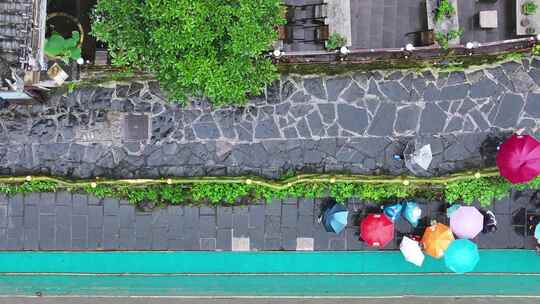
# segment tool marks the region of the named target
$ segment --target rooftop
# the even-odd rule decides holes
[[[428,11],[425,0],[324,0],[328,8],[326,22],[330,29],[330,33],[337,32],[348,38],[349,46],[353,48],[367,48],[371,49],[388,48],[399,48],[409,43],[419,46],[419,33],[428,30]],[[460,40],[461,44],[471,41],[482,43],[516,38],[516,0],[494,0],[460,1],[452,0],[457,2],[457,18],[463,33]],[[293,43],[289,43],[284,46],[285,51],[299,51],[322,50],[324,45],[295,39]],[[478,14],[482,11],[495,11],[497,27],[492,28],[480,27]],[[323,3],[323,0],[284,0],[287,5],[302,5]],[[294,31],[295,38],[304,36],[304,28],[312,25],[297,22]],[[344,29],[344,25],[349,28]]]
[[[43,60],[42,45],[44,41],[44,33],[42,30],[45,22],[46,0],[20,0],[16,1],[6,0],[0,0],[0,57],[6,63],[21,73],[26,71],[39,69],[42,65]]]

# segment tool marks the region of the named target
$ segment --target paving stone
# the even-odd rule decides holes
[[[530,116],[534,118],[540,118],[540,94],[534,93],[529,93],[527,97],[525,107],[524,109],[526,113]]]
[[[333,104],[318,104],[318,108],[321,115],[324,123],[326,124],[330,124],[334,122],[336,117],[335,109],[335,105]]]
[[[433,101],[440,100],[441,90],[437,88],[434,84],[429,84],[423,91],[423,99],[426,101]]]
[[[20,194],[18,194],[8,199],[8,214],[10,217],[13,216],[23,216],[24,210],[23,196]]]
[[[268,237],[277,237],[280,235],[281,229],[281,217],[279,216],[274,216],[268,215],[265,217],[264,226],[265,236]]]
[[[134,249],[136,248],[136,244],[135,229],[132,227],[128,228],[120,228],[119,233],[119,239],[118,248],[121,249],[125,250]]]
[[[148,236],[142,237],[136,237],[136,243],[135,248],[136,246],[137,250],[151,250],[152,248],[152,235],[151,232]]]
[[[199,219],[198,227],[200,234],[204,237],[215,237],[216,235],[216,217],[214,216],[201,216]]]
[[[135,232],[136,238],[146,238],[150,239],[152,234],[152,219],[151,215],[143,214],[137,214],[135,217]]]
[[[103,210],[103,206],[100,206],[90,205],[88,209],[88,224],[89,228],[98,228],[102,226],[103,224]]]
[[[452,132],[459,131],[463,129],[463,124],[464,122],[462,118],[457,116],[455,116],[451,118],[451,119],[448,123],[445,129],[445,132]]]
[[[369,134],[375,136],[387,136],[392,135],[394,122],[396,115],[396,105],[387,103],[382,103],[373,119],[367,132]]]
[[[352,103],[356,102],[361,101],[364,96],[365,96],[365,92],[360,86],[353,82],[350,86],[350,87],[345,90],[341,96],[341,99],[345,100],[347,102]]]
[[[303,85],[307,93],[314,96],[315,97],[321,99],[327,99],[326,91],[324,87],[323,82],[321,78],[307,78],[309,79],[304,79]]]
[[[465,98],[468,95],[470,86],[467,84],[460,84],[462,85],[447,86],[443,88],[440,95],[440,99],[443,100],[456,100]]]
[[[248,237],[233,237],[232,240],[232,251],[250,251],[250,238]]]
[[[39,229],[37,228],[24,228],[24,234],[23,249],[26,250],[39,250]]]
[[[163,227],[159,227],[157,228],[152,228],[152,245],[151,249],[154,250],[167,250],[168,248],[167,228]]]
[[[493,122],[493,125],[504,128],[508,128],[516,124],[520,113],[523,107],[524,103],[523,99],[518,95],[508,94],[503,97],[499,106],[497,114]]]
[[[39,248],[42,250],[51,250],[56,249],[55,242],[55,215],[40,215],[39,234]]]
[[[0,208],[0,228],[6,228],[8,225],[8,218],[7,205],[1,205]],[[30,217],[31,215],[31,210],[30,212]]]
[[[470,97],[473,98],[483,98],[490,97],[496,95],[498,91],[497,84],[488,78],[483,78],[483,79],[477,82],[472,84],[471,87]]]
[[[102,249],[103,247],[103,229],[104,228],[101,227],[97,228],[89,228],[88,231],[88,248],[93,249]]]
[[[117,249],[119,245],[119,234],[120,230],[119,219],[117,216],[105,216],[103,222],[103,236],[102,247],[105,249]]]
[[[233,235],[232,229],[218,229],[217,232],[216,245],[216,249],[226,251],[231,251],[232,249],[232,233]]]
[[[446,114],[438,107],[435,104],[427,103],[420,117],[420,125],[419,134],[430,134],[437,133],[441,132],[443,128],[443,124],[441,124],[441,121],[446,121]]]
[[[113,216],[118,215],[120,211],[119,206],[119,201],[116,199],[104,199],[103,201],[104,215],[107,216]]]
[[[24,231],[23,218],[20,216],[9,216],[9,222],[7,232],[7,250],[22,250],[24,246],[24,234],[23,236]]]
[[[269,251],[275,251],[282,250],[282,247],[281,238],[277,237],[273,238],[265,238],[264,245],[264,250]]]
[[[283,204],[285,205],[282,205],[282,209],[281,226],[284,227],[292,228],[296,227],[298,218],[298,206],[296,205],[292,205],[286,204],[288,205]]]
[[[296,229],[292,228],[288,228],[284,227],[281,231],[282,246],[283,250],[289,251],[293,251],[296,250],[297,246],[297,233]]]
[[[328,100],[331,101],[336,101],[346,87],[348,87],[351,82],[351,78],[349,77],[337,77],[335,78],[330,78],[326,80],[326,86],[328,94]],[[349,93],[353,93],[355,92],[351,92]]]
[[[260,251],[265,250],[265,241],[264,230],[255,228],[250,228],[249,233],[250,243],[250,247],[252,251]]]
[[[135,211],[133,206],[127,205],[120,205],[119,208],[119,213],[118,213],[120,225],[121,228],[133,228],[135,224]]]
[[[489,123],[485,117],[477,110],[472,110],[470,114],[471,117],[476,124],[480,130],[486,130],[490,127]]]
[[[402,108],[397,111],[397,116],[394,127],[395,131],[399,133],[403,133],[408,131],[412,131],[416,130],[421,111],[422,111],[420,107],[412,105]]]
[[[201,238],[200,241],[200,246],[201,250],[208,251],[215,251],[217,248],[216,242],[216,238]]]
[[[264,226],[265,218],[265,206],[263,205],[255,205],[253,206],[249,206],[249,227],[251,228],[262,227]]]
[[[313,136],[319,136],[324,135],[322,122],[321,117],[318,112],[313,112],[309,114],[308,113],[307,119],[309,126],[310,131],[311,129],[311,134],[313,134]]]
[[[0,249],[3,250],[8,250],[7,235],[7,229],[0,229]]]
[[[275,122],[273,118],[269,118],[258,122],[255,129],[255,138],[261,139],[274,138],[281,138],[278,127]]]
[[[88,219],[87,216],[83,215],[73,215],[71,221],[72,219],[72,228],[71,232],[72,240],[74,239],[85,240],[87,239],[87,231],[88,227],[87,223]]]
[[[344,104],[338,104],[337,108],[338,118],[340,122],[341,127],[346,130],[361,134],[364,132],[368,125],[368,118],[367,113],[365,109],[359,108]]]
[[[346,240],[344,239],[338,239],[334,238],[330,240],[329,250],[340,251],[342,251],[347,249],[346,246]]]
[[[398,82],[396,81],[390,81],[388,82],[384,82],[379,85],[379,87],[383,94],[389,99],[393,101],[404,101],[409,100],[410,93]]]

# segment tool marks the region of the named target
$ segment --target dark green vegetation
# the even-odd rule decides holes
[[[231,1],[151,0],[146,1],[130,0],[99,0],[93,16],[92,32],[99,40],[106,42],[115,65],[132,67],[153,73],[168,92],[170,99],[184,101],[190,96],[208,96],[215,105],[242,104],[246,102],[248,95],[257,95],[261,93],[265,85],[278,78],[277,69],[264,54],[278,37],[274,25],[283,23],[281,0],[235,0]]]
[[[150,203],[157,206],[164,206],[170,204],[232,204],[239,205],[248,204],[255,200],[263,200],[267,202],[288,197],[299,198],[322,198],[331,196],[342,202],[349,198],[355,198],[380,203],[398,200],[418,198],[444,200],[450,203],[462,202],[468,204],[478,201],[482,205],[490,205],[494,200],[507,196],[512,188],[520,190],[540,188],[540,177],[527,184],[513,185],[497,175],[497,170],[487,169],[476,173],[470,172],[459,173],[445,177],[429,178],[379,176],[310,175],[301,175],[278,181],[269,181],[261,179],[245,177],[191,178],[144,180],[128,180],[68,181],[46,177],[24,178],[3,178],[0,182],[0,192],[12,195],[17,193],[40,192],[51,192],[59,190],[66,190],[92,194],[100,198],[110,197],[125,199],[135,204]]]

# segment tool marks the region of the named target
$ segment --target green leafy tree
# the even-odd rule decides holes
[[[277,36],[275,25],[283,23],[281,4],[281,0],[208,0],[204,1],[182,0],[98,0],[93,17],[93,34],[100,40],[107,43],[114,64],[140,68],[154,73],[168,92],[171,99],[183,101],[188,96],[205,96],[210,98],[215,105],[244,104],[249,94],[256,95],[261,93],[265,85],[278,77],[276,67],[264,55]]]

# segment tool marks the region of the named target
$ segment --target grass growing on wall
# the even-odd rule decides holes
[[[120,180],[67,180],[51,177],[0,177],[0,192],[10,195],[18,193],[68,191],[91,194],[101,198],[114,198],[125,199],[134,204],[151,203],[157,206],[187,204],[231,205],[248,204],[253,201],[262,200],[268,202],[289,197],[296,198],[322,198],[331,196],[340,202],[353,198],[381,203],[412,198],[443,199],[450,203],[461,203],[470,204],[477,201],[484,206],[492,204],[494,200],[507,196],[512,188],[519,190],[540,188],[540,177],[526,184],[512,185],[500,176],[494,167],[476,172],[463,172],[441,177],[426,178],[412,177],[313,174],[295,176],[279,181],[274,181],[248,177],[213,177],[191,178]]]

